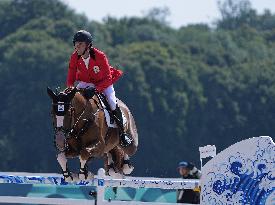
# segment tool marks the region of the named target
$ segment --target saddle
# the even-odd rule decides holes
[[[117,125],[115,121],[113,113],[105,96],[105,95],[100,92],[96,91],[96,89],[91,87],[89,88],[83,89],[79,89],[81,94],[88,100],[92,99],[94,95],[96,95],[99,101],[99,104],[102,108],[104,112],[105,117],[108,127],[115,128],[117,128]],[[123,121],[126,120],[125,116],[123,116]]]
[[[99,93],[96,93],[97,96],[99,100],[99,102],[101,105],[104,111],[105,117],[109,128],[110,127],[116,128],[117,126],[115,122],[113,112],[112,112],[108,102],[104,94],[97,92]]]

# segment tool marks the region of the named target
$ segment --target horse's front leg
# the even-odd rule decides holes
[[[79,155],[80,163],[80,168],[79,175],[79,179],[82,180],[92,179],[95,176],[90,172],[88,171],[88,167],[87,162],[89,160],[85,160],[80,156]]]
[[[63,131],[57,131],[55,135],[55,143],[58,154],[57,155],[57,160],[60,166],[61,166],[63,177],[64,175],[64,179],[66,182],[70,182],[73,181],[73,177],[71,173],[68,169],[67,164],[67,158],[65,154],[66,146],[66,142],[64,133],[61,132]]]
[[[73,177],[71,173],[68,169],[67,164],[67,159],[64,152],[59,152],[61,153],[57,154],[57,160],[60,165],[62,169],[62,173],[65,181],[67,182],[71,182],[73,181]]]

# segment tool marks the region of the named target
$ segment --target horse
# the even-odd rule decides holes
[[[93,177],[92,173],[88,171],[88,167],[87,162],[94,158],[104,158],[104,166],[106,173],[112,176],[116,174],[127,175],[131,173],[134,168],[130,162],[130,157],[136,153],[138,145],[138,135],[135,121],[129,109],[121,100],[117,99],[119,105],[126,119],[125,126],[125,131],[132,139],[132,143],[126,147],[122,147],[119,142],[119,133],[118,128],[112,128],[108,127],[106,116],[106,107],[104,107],[102,99],[103,95],[95,91],[93,93],[91,99],[84,97],[85,90],[79,90],[76,88],[68,88],[60,92],[54,92],[48,86],[47,92],[52,101],[52,105],[51,112],[54,129],[55,145],[57,152],[57,160],[61,167],[65,182],[74,181],[77,176],[73,176],[67,165],[67,159],[72,158],[79,157],[80,161],[80,169],[77,177],[81,180],[86,180]]]

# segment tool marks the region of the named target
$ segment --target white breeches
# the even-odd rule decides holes
[[[106,88],[103,92],[106,97],[111,109],[111,110],[115,110],[116,108],[117,103],[117,99],[115,93],[115,91],[113,85],[110,85],[110,86]]]
[[[115,91],[113,85],[110,85],[110,86],[106,88],[103,92],[103,93],[106,97],[111,109],[111,110],[115,110],[116,108],[117,103],[117,99],[115,93]],[[84,88],[91,87],[95,88],[95,85],[91,83],[88,83],[80,81],[76,87],[78,88],[82,88],[82,89]]]
[[[91,87],[95,88],[95,85],[92,83],[88,83],[81,81],[79,81],[76,87],[79,89],[83,89]]]

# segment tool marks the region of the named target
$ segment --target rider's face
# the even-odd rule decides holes
[[[189,169],[182,167],[180,167],[179,170],[180,175],[183,176],[187,176],[189,173]]]
[[[85,50],[87,45],[86,42],[75,42],[75,43],[74,47],[76,52],[77,52],[78,55],[83,55],[83,54]]]

